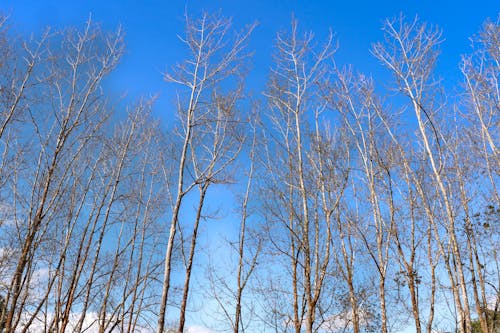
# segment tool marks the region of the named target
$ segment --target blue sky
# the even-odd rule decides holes
[[[127,53],[109,84],[113,92],[120,95],[126,92],[131,100],[154,94],[161,95],[155,111],[160,115],[172,115],[167,110],[173,105],[174,89],[163,82],[161,73],[177,62],[182,61],[182,45],[177,38],[183,31],[185,10],[191,15],[198,15],[202,10],[211,11],[221,10],[224,15],[233,17],[235,27],[242,27],[255,21],[260,22],[251,39],[251,49],[255,51],[253,70],[249,77],[250,88],[258,93],[264,86],[271,59],[271,49],[276,31],[288,29],[292,13],[298,20],[300,29],[313,31],[318,38],[325,36],[331,27],[336,34],[340,48],[336,58],[339,64],[354,64],[354,69],[377,76],[386,72],[369,53],[370,44],[382,38],[381,25],[384,18],[397,16],[401,12],[410,18],[418,14],[422,20],[442,27],[444,40],[438,71],[450,81],[459,79],[457,68],[461,53],[469,51],[469,37],[478,31],[482,22],[488,17],[495,19],[500,9],[500,2],[492,0],[477,1],[425,0],[411,1],[381,0],[377,1],[277,0],[238,1],[234,0],[193,0],[189,1],[159,0],[134,1],[130,0],[92,0],[56,1],[1,0],[0,9],[9,15],[15,28],[27,33],[39,31],[46,26],[60,28],[70,25],[81,26],[91,13],[93,20],[101,23],[105,29],[115,29],[120,23],[126,31]]]
[[[302,31],[312,30],[319,39],[327,35],[330,28],[335,32],[340,47],[336,59],[339,64],[352,64],[354,69],[379,77],[388,74],[369,52],[370,44],[382,39],[381,25],[384,19],[397,16],[401,12],[411,18],[418,14],[422,20],[442,27],[444,41],[438,69],[446,84],[452,85],[460,79],[458,68],[460,54],[469,52],[469,38],[479,30],[482,23],[487,17],[495,19],[500,10],[500,2],[492,0],[479,1],[423,0],[404,1],[388,0],[371,1],[283,0],[256,0],[252,1],[224,0],[194,0],[190,1],[174,0],[148,0],[142,1],[122,0],[56,1],[0,0],[0,10],[9,15],[11,24],[18,30],[24,33],[38,32],[48,25],[57,29],[69,26],[82,26],[90,14],[95,22],[101,22],[103,28],[111,30],[122,24],[126,34],[127,50],[122,62],[108,83],[108,90],[117,95],[128,94],[129,100],[136,100],[143,96],[157,94],[161,95],[154,111],[167,123],[171,121],[175,108],[175,87],[164,82],[162,75],[170,66],[182,61],[183,47],[177,36],[183,34],[185,11],[195,16],[203,10],[210,12],[220,10],[226,16],[233,17],[235,27],[239,28],[257,21],[259,25],[251,38],[250,49],[254,51],[253,68],[249,78],[249,88],[258,97],[264,87],[271,61],[272,47],[276,32],[288,29],[292,14],[297,18]],[[222,190],[215,195],[229,196]]]

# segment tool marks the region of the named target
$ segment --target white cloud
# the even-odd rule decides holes
[[[196,325],[192,325],[194,326],[188,326],[187,331],[187,333],[214,333],[213,331],[205,327]]]
[[[98,314],[95,312],[88,312],[85,317],[83,324],[83,330],[87,333],[98,333],[99,329],[98,324]],[[48,313],[46,318],[41,315],[30,325],[29,332],[43,332],[45,329],[45,322],[50,322],[53,318],[53,313]],[[195,325],[191,325],[186,328],[185,333],[213,333],[215,332],[203,326]],[[70,316],[68,331],[76,329],[77,324],[82,314],[78,312],[73,312]],[[154,329],[141,327],[142,328],[136,328],[135,332],[142,333],[153,333],[156,331]],[[24,314],[21,320],[21,326],[29,320],[29,314]],[[107,331],[105,333],[111,333],[113,332]]]
[[[14,226],[16,221],[12,206],[9,205],[4,203],[0,203],[0,227],[9,227]]]
[[[500,302],[499,296],[495,295],[489,295],[487,298],[487,305],[488,309],[493,310],[497,309]]]
[[[99,317],[97,313],[91,311],[86,313],[86,315],[82,325],[82,331],[86,333],[99,333],[98,319]],[[30,326],[28,332],[45,332],[45,322],[51,322],[53,318],[53,313],[48,313],[45,318],[42,314],[37,317]],[[70,314],[68,327],[66,331],[72,332],[76,330],[77,326],[82,314],[81,312],[74,312]],[[134,332],[141,333],[153,333],[156,331],[152,328],[136,327]],[[29,314],[25,314],[21,319],[20,327],[29,320],[30,317]],[[117,331],[115,330],[111,331],[109,328],[104,333],[112,333]],[[209,331],[193,331],[196,332],[211,332]],[[19,328],[16,332],[21,331]]]
[[[98,333],[98,327],[96,326],[98,315],[94,312],[87,313],[83,323],[83,327],[87,333]],[[45,329],[45,322],[50,322],[53,318],[53,314],[49,313],[46,317],[38,316],[29,327],[29,332],[43,332]],[[69,330],[75,329],[82,313],[70,313]],[[25,313],[21,320],[21,326],[30,319],[30,314]]]
[[[346,312],[333,315],[326,319],[324,323],[321,325],[320,329],[327,331],[339,331],[344,330],[347,328],[352,327],[353,320],[352,319],[352,311],[346,311]],[[360,309],[358,314],[359,318],[359,321],[362,326],[368,324],[369,322],[370,315],[366,313],[363,309]]]

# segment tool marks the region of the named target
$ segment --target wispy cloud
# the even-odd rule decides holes
[[[205,327],[196,325],[192,325],[194,326],[188,326],[187,331],[187,333],[214,333],[213,331]]]

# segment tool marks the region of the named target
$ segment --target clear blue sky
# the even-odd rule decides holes
[[[175,89],[164,82],[161,73],[176,63],[182,61],[182,45],[176,36],[183,34],[185,11],[196,16],[203,10],[210,12],[221,10],[224,15],[232,17],[237,28],[258,21],[259,25],[252,37],[250,47],[255,53],[249,87],[259,97],[259,92],[264,86],[271,63],[272,46],[277,31],[288,29],[292,14],[298,19],[301,31],[312,30],[318,38],[327,35],[331,27],[336,34],[340,47],[337,57],[338,64],[352,64],[356,70],[378,77],[386,73],[369,52],[370,44],[382,39],[381,27],[383,19],[397,16],[401,12],[411,18],[418,14],[422,20],[437,25],[443,29],[444,41],[439,64],[439,72],[450,85],[461,79],[457,67],[461,54],[469,51],[469,37],[478,32],[483,21],[487,18],[495,19],[500,11],[500,0],[473,1],[453,0],[377,0],[255,0],[251,1],[227,0],[135,0],[90,0],[56,1],[0,0],[0,10],[9,15],[11,24],[15,29],[24,33],[38,32],[48,25],[57,29],[69,26],[82,26],[91,13],[93,21],[101,22],[103,27],[111,30],[121,24],[126,32],[127,52],[121,64],[108,83],[108,87],[114,94],[121,95],[127,91],[130,101],[159,92],[160,96],[155,112],[168,122],[173,116]]]
[[[469,44],[468,38],[479,30],[481,23],[488,17],[495,19],[500,10],[500,2],[496,0],[473,1],[431,0],[396,1],[384,0],[375,1],[359,0],[346,1],[308,0],[256,0],[252,1],[224,0],[146,0],[142,1],[122,0],[90,0],[56,1],[0,0],[0,10],[11,15],[11,22],[16,28],[26,32],[38,31],[48,25],[59,28],[71,25],[82,25],[91,13],[94,21],[101,22],[105,29],[113,29],[120,23],[126,31],[127,53],[112,80],[112,90],[118,94],[127,93],[132,100],[142,95],[161,93],[157,109],[158,114],[164,113],[160,109],[169,108],[173,98],[173,89],[163,82],[161,73],[170,66],[182,60],[179,50],[182,45],[176,37],[184,31],[183,15],[186,9],[191,15],[197,15],[203,10],[212,11],[221,10],[224,15],[233,17],[236,27],[258,21],[259,25],[252,38],[251,48],[255,51],[253,71],[250,78],[252,88],[259,91],[265,82],[271,58],[271,48],[276,32],[288,28],[292,12],[299,21],[299,28],[314,31],[319,38],[327,34],[330,27],[336,33],[340,46],[336,60],[341,64],[352,63],[357,70],[377,75],[383,70],[369,52],[370,44],[381,39],[380,27],[384,18],[397,16],[401,11],[410,18],[418,14],[421,20],[441,26],[445,40],[440,61],[440,71],[444,77],[454,80],[458,78],[457,64],[461,53],[467,52]]]

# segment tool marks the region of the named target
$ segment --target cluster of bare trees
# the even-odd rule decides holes
[[[499,206],[497,189],[500,169],[497,146],[500,126],[500,101],[498,92],[500,31],[498,23],[486,22],[479,36],[474,39],[474,52],[462,59],[463,82],[456,97],[447,96],[434,71],[441,40],[440,31],[419,22],[399,19],[384,24],[385,41],[373,45],[372,53],[393,75],[392,93],[382,98],[376,80],[335,65],[331,38],[320,48],[313,46],[310,34],[298,35],[295,23],[289,36],[277,35],[278,54],[266,95],[269,100],[265,168],[263,176],[271,180],[264,185],[267,200],[262,211],[270,228],[270,254],[287,267],[286,286],[268,284],[287,301],[279,303],[266,322],[280,331],[286,323],[294,332],[335,331],[395,331],[410,317],[416,332],[446,330],[493,332],[497,330],[499,304],[498,236]],[[457,322],[444,322],[445,312]]]
[[[337,44],[331,33],[322,45],[309,33],[302,34],[295,20],[288,32],[277,34],[267,87],[257,101],[248,99],[245,79],[252,59],[248,46],[255,24],[235,32],[229,20],[217,15],[204,15],[199,19],[188,18],[182,39],[188,57],[164,75],[178,93],[174,122],[163,125],[151,115],[155,100],[142,100],[126,108],[102,87],[125,51],[122,31],[107,33],[90,21],[81,29],[48,30],[33,38],[17,37],[8,27],[8,19],[0,16],[0,331],[5,332],[151,332],[185,332],[189,322],[193,289],[208,300],[210,326],[235,332],[396,332],[410,325],[417,332],[495,333],[500,329],[500,154],[498,148],[500,136],[500,24],[487,20],[457,69],[462,75],[457,86],[444,85],[434,72],[442,39],[440,29],[401,17],[384,23],[385,40],[373,45],[371,52],[393,78],[383,83],[335,63]],[[235,232],[224,235],[227,256],[214,262],[203,254],[212,250],[199,248],[206,220],[216,221],[223,215]],[[213,189],[224,185],[234,190],[234,213],[217,213],[209,208],[219,199]]]
[[[160,267],[152,255],[156,245],[162,242],[157,232],[158,217],[163,214],[158,200],[163,200],[165,179],[161,169],[164,148],[154,122],[149,117],[151,103],[145,100],[130,108],[120,118],[112,112],[114,106],[102,93],[102,82],[116,66],[123,52],[122,32],[104,33],[89,21],[83,29],[60,32],[46,31],[40,38],[25,41],[13,38],[7,31],[3,31],[2,84],[1,88],[2,110],[2,162],[1,172],[2,220],[2,260],[1,293],[5,301],[1,313],[4,332],[85,330],[90,324],[101,332],[113,330],[111,324],[133,332],[152,309],[149,300],[151,292],[150,287]]]

